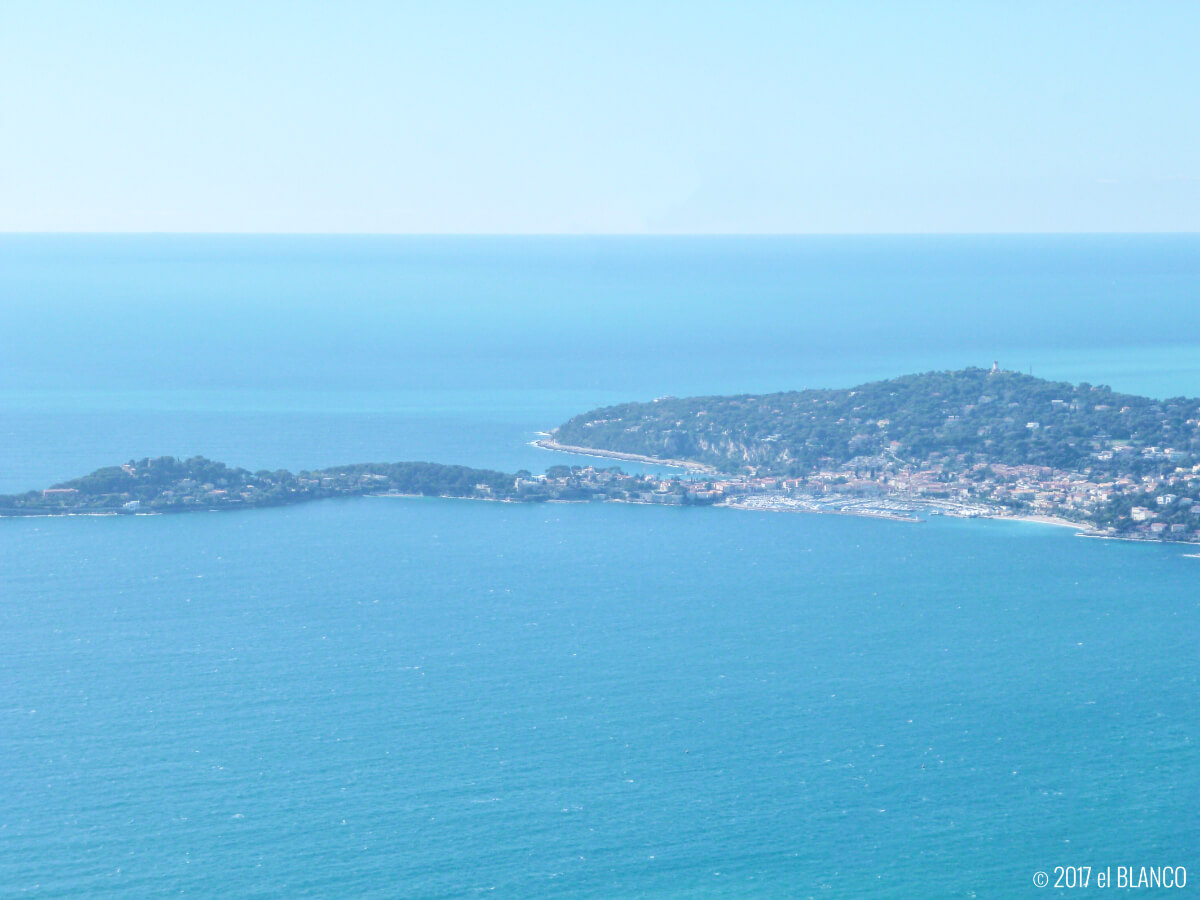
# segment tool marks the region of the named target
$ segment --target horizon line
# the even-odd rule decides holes
[[[1200,230],[1061,231],[1041,230],[1019,231],[923,231],[903,232],[873,231],[719,232],[620,232],[616,231],[570,232],[368,231],[264,231],[114,230],[28,230],[0,229],[0,237],[103,237],[107,236],[216,237],[450,237],[473,238],[778,238],[801,237],[984,237],[1029,236],[1093,237],[1106,236],[1200,236]]]

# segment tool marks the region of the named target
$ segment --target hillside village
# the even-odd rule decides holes
[[[951,513],[969,515],[1033,515],[1068,520],[1096,534],[1141,539],[1200,541],[1200,399],[1177,398],[1161,401],[1117,393],[1106,387],[1051,382],[992,368],[910,376],[844,390],[815,390],[772,395],[660,399],[595,410],[564,423],[543,443],[564,449],[653,461],[667,459],[723,474],[711,486],[727,504],[753,494],[756,509],[771,506],[764,497],[776,497],[780,508],[827,507],[874,498],[895,512],[943,506]]]

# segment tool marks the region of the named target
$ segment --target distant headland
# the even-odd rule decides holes
[[[425,462],[355,464],[302,472],[236,469],[201,457],[134,460],[38,491],[0,497],[0,516],[164,513],[280,506],[340,496],[431,496],[528,503],[612,501],[683,506],[720,506],[862,515],[916,521],[918,512],[968,517],[1016,517],[1071,526],[1090,536],[1200,543],[1200,399],[1159,400],[1117,393],[1105,386],[1053,382],[995,367],[905,376],[849,388],[748,395],[660,399],[603,408],[574,417],[534,443],[546,449],[685,468],[687,477],[627,474],[618,467],[552,465],[542,476]]]
[[[419,496],[533,503],[555,501],[594,501],[613,500],[681,505],[709,505],[721,499],[716,492],[674,479],[626,474],[615,468],[553,466],[538,477],[525,470],[515,473],[425,462],[375,463],[349,465],[296,473],[285,470],[252,472],[200,457],[183,460],[172,457],[134,460],[38,491],[0,497],[0,516],[71,515],[120,515],[229,510],[290,505],[336,497],[361,496]]]
[[[1010,515],[1063,521],[1100,536],[1200,542],[1200,399],[1182,397],[1160,400],[1119,393],[1104,385],[1058,383],[1002,369],[998,366],[912,375],[847,388],[748,395],[658,399],[597,409],[575,417],[553,430],[543,446],[593,453],[619,453],[646,460],[710,467],[742,485],[762,488],[759,504],[782,509],[873,498],[913,509],[931,503],[952,504],[961,514]]]

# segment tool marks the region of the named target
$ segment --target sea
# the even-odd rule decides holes
[[[932,519],[917,524],[837,516],[600,504],[523,505],[441,499],[351,498],[273,509],[187,515],[0,519],[0,896],[42,898],[244,897],[265,898],[1005,898],[1044,895],[1089,870],[1086,894],[1116,892],[1118,868],[1171,867],[1200,888],[1200,560],[1182,546],[1083,539],[1069,529],[1026,522]],[[536,437],[578,412],[626,400],[852,385],[911,372],[990,365],[1159,397],[1200,396],[1200,235],[885,237],[359,237],[6,235],[0,238],[0,492],[30,490],[142,456],[199,454],[251,469],[310,468],[349,462],[428,460],[512,471],[597,461],[535,448]]]

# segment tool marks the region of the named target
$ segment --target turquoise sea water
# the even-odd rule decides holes
[[[598,505],[517,506],[459,501],[362,499],[229,515],[0,520],[0,896],[706,897],[1007,897],[1039,894],[1031,875],[1058,865],[1188,865],[1198,880],[1200,562],[1177,547],[1080,540],[1067,530],[1021,523],[932,521],[916,525],[848,518]],[[909,371],[992,363],[1163,396],[1200,393],[1200,238],[526,239],[10,238],[0,240],[0,490],[24,490],[138,455],[201,453],[253,468],[415,458],[532,470],[566,459],[528,446],[536,431],[600,403],[661,395],[843,385]]]

